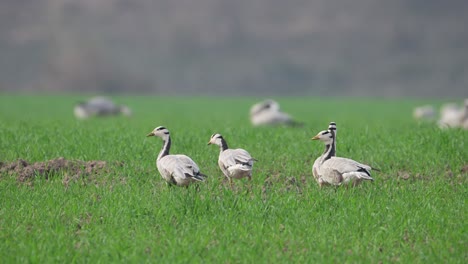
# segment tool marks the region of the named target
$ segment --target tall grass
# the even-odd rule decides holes
[[[278,98],[283,108],[305,124],[302,128],[256,128],[249,126],[248,109],[257,98],[190,98],[116,97],[116,101],[127,104],[135,111],[132,118],[117,117],[105,119],[75,120],[72,114],[73,103],[84,97],[62,96],[1,96],[0,101],[0,161],[9,162],[20,158],[32,162],[49,160],[61,156],[70,159],[109,161],[112,167],[109,173],[83,177],[67,185],[63,183],[63,172],[46,178],[38,176],[28,183],[18,182],[15,174],[1,173],[0,178],[0,257],[4,263],[82,262],[235,263],[254,263],[288,262],[305,263],[368,262],[467,263],[467,175],[459,170],[468,163],[467,132],[460,130],[440,130],[431,124],[419,124],[411,119],[411,108],[421,102],[359,99]],[[323,150],[322,144],[309,140],[319,131],[325,129],[331,120],[338,123],[338,154],[381,168],[381,172],[374,173],[375,182],[352,188],[319,188],[311,176],[311,165]],[[154,161],[163,143],[157,139],[144,136],[159,124],[170,129],[173,140],[172,153],[183,153],[192,157],[209,178],[197,188],[168,188],[157,171]],[[252,181],[236,181],[233,190],[226,184],[217,165],[218,147],[206,146],[211,134],[221,132],[231,147],[245,147],[257,160]],[[121,166],[112,165],[114,161],[123,162]]]

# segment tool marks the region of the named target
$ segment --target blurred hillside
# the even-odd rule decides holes
[[[48,91],[153,93],[160,94],[267,95],[442,96],[468,96],[468,0],[352,0],[318,0],[314,1],[300,0],[89,0],[1,0],[0,8],[0,91]]]

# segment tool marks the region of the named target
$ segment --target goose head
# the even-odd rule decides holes
[[[217,133],[216,133],[212,135],[207,145],[214,144],[220,146],[222,145],[222,142],[223,138],[221,134]]]
[[[148,134],[147,133],[147,137],[154,136],[162,138],[163,140],[167,140],[165,139],[169,138],[170,134],[169,130],[163,126],[157,126],[153,131]]]
[[[336,123],[334,122],[330,122],[329,125],[328,129],[330,132],[334,132],[335,136],[336,135],[337,129]]]
[[[333,134],[328,130],[322,130],[324,131],[320,131],[317,135],[312,138],[312,140],[319,140],[325,143],[326,144],[332,144],[333,142]]]

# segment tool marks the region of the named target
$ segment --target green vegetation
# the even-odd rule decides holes
[[[303,128],[252,128],[247,118],[249,107],[259,98],[192,98],[116,97],[116,101],[130,106],[134,111],[133,118],[115,117],[105,119],[75,120],[72,111],[73,103],[84,97],[72,96],[1,96],[0,101],[0,161],[9,162],[21,159],[36,163],[62,157],[68,160],[105,160],[111,166],[106,173],[84,176],[64,184],[65,171],[20,182],[15,174],[0,173],[0,258],[3,263],[87,262],[98,263],[120,262],[195,263],[344,263],[466,263],[468,259],[467,209],[467,173],[460,170],[468,163],[468,132],[460,130],[440,130],[431,124],[419,124],[411,118],[412,107],[421,103],[409,100],[397,101],[362,99],[286,98],[279,99],[283,109],[305,123]],[[364,184],[356,188],[319,188],[312,178],[311,167],[314,160],[324,150],[322,144],[309,140],[319,131],[327,128],[329,121],[336,121],[339,127],[337,154],[379,167],[382,172],[374,172],[375,182]],[[209,177],[207,182],[188,188],[167,187],[157,171],[155,161],[162,144],[161,140],[144,136],[159,124],[171,129],[173,141],[172,153],[183,153],[192,157]],[[235,189],[230,189],[217,165],[218,148],[205,145],[214,132],[222,133],[231,147],[244,147],[257,159],[252,180],[235,181]]]

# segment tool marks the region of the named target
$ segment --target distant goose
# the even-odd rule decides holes
[[[332,148],[331,150],[330,148],[330,157],[332,157],[336,156],[336,139],[337,127],[335,122],[330,122],[328,129],[328,131],[331,133],[333,130],[335,134],[335,139],[333,142]],[[322,162],[323,164],[323,156],[319,156],[314,162],[312,171],[313,173],[314,178],[318,181],[317,182],[319,181],[319,177],[318,170],[321,164]]]
[[[152,132],[147,135],[147,137],[154,136],[160,137],[164,143],[162,148],[157,158],[156,163],[158,170],[167,183],[179,186],[187,186],[192,183],[206,180],[206,175],[202,174],[198,166],[192,159],[185,155],[171,155],[169,154],[171,143],[170,133],[168,129],[162,126],[160,126],[155,128]]]
[[[299,126],[303,124],[294,120],[291,116],[286,113],[282,112],[278,103],[273,100],[269,99],[258,103],[252,106],[250,110],[250,118],[251,122],[254,126],[269,125],[284,125]]]
[[[232,183],[232,178],[238,179],[246,177],[251,181],[252,172],[252,168],[255,160],[246,150],[242,149],[229,149],[226,141],[221,134],[216,133],[212,135],[207,145],[214,144],[220,146],[220,152],[218,160],[218,164],[223,173],[228,179],[231,185]]]
[[[451,128],[458,127],[459,125],[459,121],[461,114],[461,110],[457,104],[453,103],[449,103],[444,105],[443,105],[440,110],[440,118],[438,122],[439,127],[442,128]]]
[[[84,119],[89,118],[95,116],[109,116],[123,114],[121,115],[130,116],[132,111],[126,106],[122,105],[116,105],[113,101],[106,97],[98,96],[99,97],[94,97],[87,101],[78,103],[74,108],[74,114],[77,118]]]
[[[314,140],[319,140],[325,143],[325,150],[320,158],[318,167],[316,171],[317,176],[317,180],[320,186],[327,185],[335,185],[335,186],[352,184],[355,185],[359,184],[362,180],[368,180],[373,181],[370,172],[372,168],[368,165],[362,164],[353,160],[334,156],[335,154],[335,135],[334,130],[325,130],[327,131],[322,131],[312,138]]]
[[[425,106],[420,106],[415,108],[413,111],[413,117],[417,120],[424,120],[429,121],[434,120],[436,116],[436,112],[435,108],[431,105],[423,105]]]

